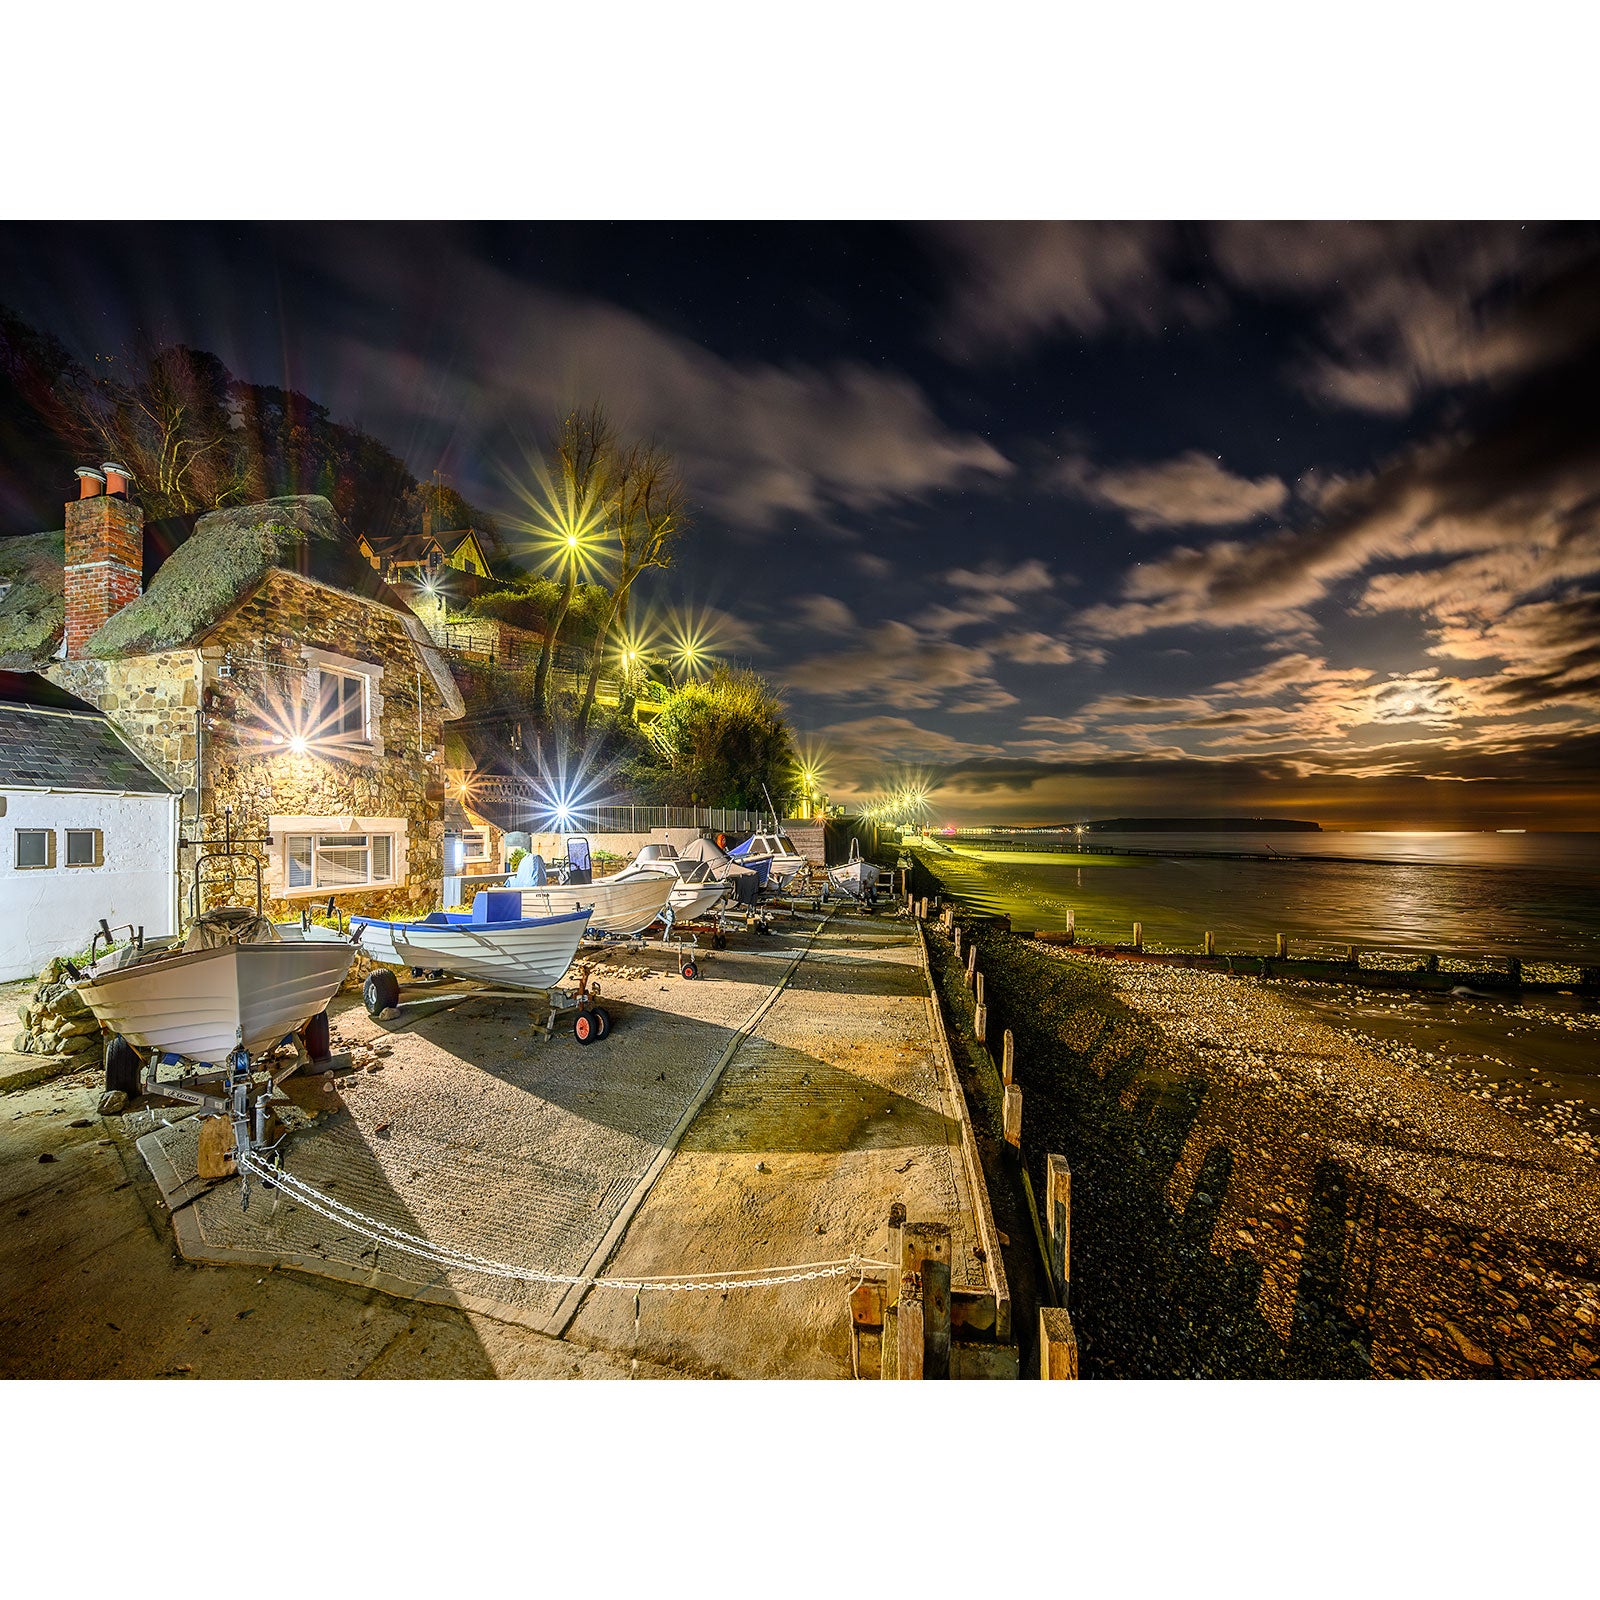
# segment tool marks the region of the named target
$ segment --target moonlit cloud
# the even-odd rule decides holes
[[[1148,465],[1098,469],[1081,457],[1071,458],[1056,474],[1057,483],[1093,502],[1121,509],[1140,530],[1188,526],[1223,526],[1250,521],[1281,509],[1289,493],[1284,482],[1273,474],[1250,480],[1226,470],[1218,459],[1194,449],[1170,460]]]

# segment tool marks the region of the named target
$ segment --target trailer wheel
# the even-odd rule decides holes
[[[580,1010],[573,1020],[574,1037],[578,1044],[586,1046],[600,1036],[598,1023],[593,1013],[588,1010]]]
[[[596,1023],[597,1031],[597,1038],[603,1040],[608,1036],[612,1028],[612,1020],[608,1012],[604,1008],[596,1007],[592,1013]]]
[[[680,973],[683,978],[691,980],[695,979],[699,976],[697,964],[690,959],[681,964]]]
[[[398,980],[393,972],[385,968],[379,968],[368,975],[363,986],[363,1001],[370,1017],[377,1018],[382,1011],[398,1004],[399,996]]]
[[[326,1009],[309,1019],[302,1033],[302,1038],[307,1053],[314,1062],[328,1059],[331,1053],[330,1042],[330,1020]]]
[[[140,1081],[143,1063],[136,1049],[120,1034],[114,1034],[107,1043],[104,1060],[106,1091],[121,1091],[131,1098],[140,1093]]]

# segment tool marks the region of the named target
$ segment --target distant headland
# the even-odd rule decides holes
[[[1086,832],[1321,832],[1320,825],[1314,821],[1272,818],[1158,817],[1123,817],[1090,821],[1081,825]]]

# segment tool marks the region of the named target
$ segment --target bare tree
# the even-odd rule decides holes
[[[655,441],[631,446],[618,464],[615,486],[606,511],[606,523],[614,541],[618,568],[610,602],[595,639],[587,682],[575,725],[578,738],[583,739],[595,697],[606,641],[618,618],[626,615],[631,587],[640,574],[650,569],[670,566],[678,541],[689,524],[681,478],[671,455]]]
[[[581,572],[587,545],[602,525],[614,496],[619,461],[615,430],[598,402],[586,411],[570,411],[558,427],[548,491],[551,503],[545,532],[556,541],[557,571],[564,579],[561,597],[546,623],[534,684],[535,715],[546,721],[549,716],[549,674],[557,636],[566,619]]]

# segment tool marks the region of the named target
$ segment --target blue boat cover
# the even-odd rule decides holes
[[[477,924],[516,922],[523,920],[521,891],[516,889],[491,889],[477,891],[472,908],[472,924]]]

